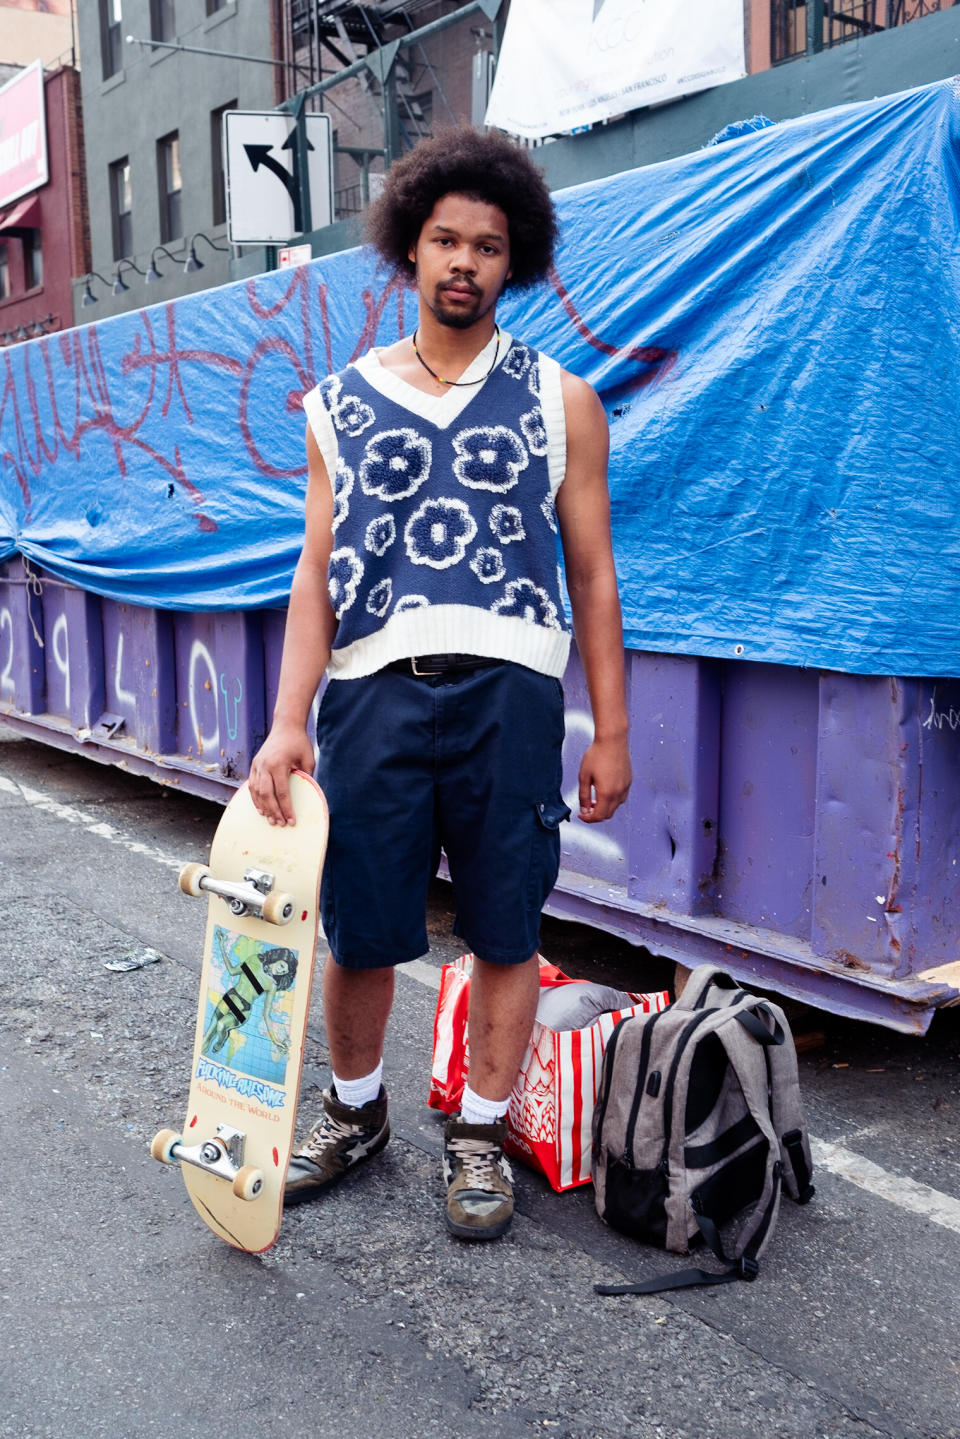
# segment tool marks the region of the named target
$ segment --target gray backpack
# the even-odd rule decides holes
[[[624,1019],[613,1032],[605,1052],[593,1122],[593,1177],[597,1211],[604,1221],[621,1232],[680,1254],[702,1241],[726,1267],[722,1273],[692,1268],[639,1283],[595,1286],[600,1294],[643,1293],[757,1277],[759,1258],[772,1233],[783,1187],[796,1202],[805,1203],[813,1196],[811,1155],[800,1096],[796,1053],[787,1019],[777,1005],[748,994],[722,971],[704,964],[693,971],[679,999],[661,1013]],[[729,1254],[725,1251],[720,1230],[735,1220],[735,1238]]]

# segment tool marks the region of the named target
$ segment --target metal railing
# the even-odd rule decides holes
[[[860,37],[897,27],[957,4],[960,0],[771,0],[771,63],[776,64],[821,51]]]

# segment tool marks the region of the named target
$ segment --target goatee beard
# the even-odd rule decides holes
[[[479,312],[465,313],[461,311],[449,312],[438,308],[433,314],[438,323],[448,328],[465,330],[473,326],[480,317]]]

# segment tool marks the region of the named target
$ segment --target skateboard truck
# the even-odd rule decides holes
[[[179,1162],[189,1164],[230,1183],[235,1195],[244,1200],[254,1200],[263,1188],[263,1171],[255,1166],[243,1166],[245,1136],[243,1132],[222,1124],[217,1126],[214,1137],[194,1145],[186,1145],[174,1130],[162,1130],[155,1137],[151,1146],[151,1155],[161,1162],[169,1164]]]
[[[209,867],[198,862],[182,866],[179,876],[179,888],[185,893],[195,897],[208,893],[216,895],[223,899],[235,916],[253,915],[271,924],[282,925],[289,923],[295,912],[293,895],[274,891],[275,877],[266,871],[250,868],[245,871],[242,881],[219,879],[211,875]]]

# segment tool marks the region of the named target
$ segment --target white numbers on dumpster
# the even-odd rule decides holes
[[[191,648],[188,679],[188,702],[192,731],[196,738],[198,754],[202,754],[207,748],[217,751],[219,747],[220,733],[218,714],[218,678],[212,657],[202,641],[195,640]],[[201,713],[205,710],[211,710],[215,727],[209,735],[202,730]],[[208,679],[198,679],[198,670],[201,675],[205,669]]]
[[[5,607],[0,612],[0,635],[6,632],[8,636],[8,641],[6,659],[3,670],[0,674],[0,693],[11,694],[15,688],[13,676],[14,644],[13,621],[11,611]]]
[[[70,711],[70,677],[68,623],[66,613],[59,615],[54,625],[52,636],[52,650],[54,663],[64,680],[64,708],[68,715]]]
[[[122,685],[124,644],[124,632],[120,630],[117,636],[117,646],[114,679],[114,692],[118,710],[126,705],[131,711],[136,711],[136,694],[129,690],[124,689]]]

